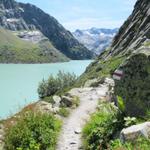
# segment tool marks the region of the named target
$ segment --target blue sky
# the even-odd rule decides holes
[[[104,28],[111,28],[120,27],[127,18],[131,13],[135,4],[136,0],[17,0],[17,1],[34,4],[57,19],[63,26],[69,30],[73,31],[76,29],[85,29],[93,27]]]

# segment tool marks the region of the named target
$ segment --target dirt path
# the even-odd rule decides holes
[[[74,96],[78,96],[80,99],[80,105],[77,109],[73,110],[70,116],[64,120],[64,123],[61,134],[58,140],[57,150],[76,150],[80,149],[81,145],[81,131],[84,125],[86,120],[89,118],[89,114],[95,112],[97,106],[98,100],[105,96],[106,96],[106,92],[108,91],[108,85],[101,85],[100,87],[94,88],[88,88],[72,89],[69,93]]]

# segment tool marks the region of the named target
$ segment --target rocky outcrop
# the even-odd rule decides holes
[[[52,107],[54,106],[50,103],[42,101],[40,101],[35,105],[35,109],[34,107],[35,111],[38,111],[42,113],[46,113],[51,114],[52,113],[57,114],[59,111],[59,107]]]
[[[55,48],[68,57],[72,59],[89,59],[93,57],[93,53],[91,52],[85,47],[76,40],[71,33],[64,28],[55,18],[47,14],[40,9],[33,5],[29,4],[25,4],[16,2],[13,0],[1,0],[0,3],[0,26],[13,31],[23,31],[21,30],[29,31],[40,31],[44,36],[48,38]],[[28,32],[24,32],[25,35],[22,36],[26,37],[30,37]]]
[[[133,13],[130,16],[125,22],[114,39],[112,45],[111,44],[111,49],[109,54],[113,55],[117,55],[120,53],[128,53],[126,52],[135,50],[141,46],[146,41],[150,39],[150,1],[148,0],[137,0],[136,4],[135,5]]]
[[[121,131],[120,137],[121,141],[126,142],[131,141],[129,142],[133,142],[135,141],[139,138],[142,137],[146,138],[150,138],[150,122],[146,122],[141,124],[131,126],[131,127],[126,128]]]

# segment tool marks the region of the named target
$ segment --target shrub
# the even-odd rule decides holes
[[[75,82],[77,78],[75,74],[67,73],[66,73],[59,71],[59,72],[55,78],[53,75],[50,76],[48,80],[44,80],[39,84],[38,91],[39,97],[42,98],[54,95],[55,94],[58,92],[64,91],[67,88],[71,87]]]
[[[138,138],[137,141],[133,142],[127,142],[123,143],[118,139],[117,139],[113,141],[112,140],[109,148],[109,149],[114,150],[149,150],[150,146],[150,140],[148,139],[142,138]]]
[[[5,148],[8,150],[44,150],[48,149],[52,150],[55,149],[57,138],[59,131],[61,127],[61,122],[52,115],[38,113],[28,112],[21,116],[21,118],[17,121],[15,125],[14,125],[9,129],[6,130],[5,144]]]
[[[64,107],[60,108],[59,112],[57,113],[63,117],[68,117],[70,113],[69,109],[68,109]]]
[[[137,119],[134,117],[125,117],[124,119],[125,123],[125,127],[128,127],[136,124],[137,123]]]
[[[85,149],[94,150],[104,149],[107,148],[107,145],[115,132],[121,128],[122,124],[119,114],[118,110],[113,104],[105,103],[103,104],[102,104],[97,113],[96,111],[96,113],[92,115],[90,120],[86,125],[83,130],[83,136]]]

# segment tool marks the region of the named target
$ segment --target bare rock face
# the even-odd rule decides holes
[[[14,32],[18,37],[26,41],[29,41],[36,44],[37,43],[41,42],[43,40],[47,40],[49,39],[45,37],[40,31],[36,30],[31,30],[33,31],[22,31]]]
[[[132,142],[136,140],[140,137],[141,137],[141,136],[146,138],[150,138],[150,122],[146,122],[138,125],[134,125],[132,126],[122,130],[121,133],[120,137],[123,142],[129,141],[133,141]]]
[[[110,54],[112,55],[116,55],[120,53],[124,53],[128,51],[136,50],[138,48],[148,39],[150,39],[150,1],[148,0],[137,0],[136,4],[135,5],[134,10],[133,12],[120,29],[118,33],[115,37],[112,44]]]

